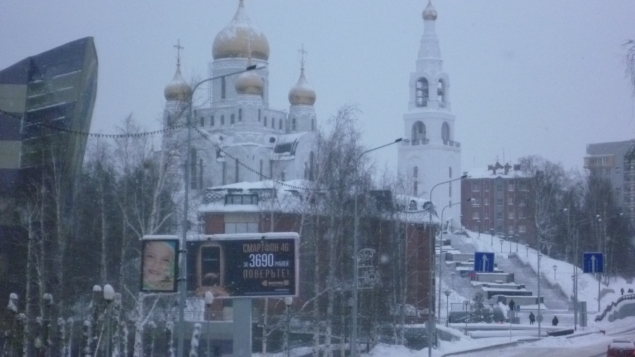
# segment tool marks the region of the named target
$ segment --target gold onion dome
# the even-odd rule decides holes
[[[305,77],[304,73],[304,69],[302,67],[300,77],[298,81],[295,86],[291,88],[288,97],[291,105],[314,105],[316,98],[316,93],[309,85]]]
[[[262,95],[264,90],[264,82],[260,75],[257,74],[255,70],[250,70],[239,75],[235,83],[235,88],[238,94]]]
[[[229,58],[254,58],[262,60],[268,60],[269,54],[269,45],[266,37],[256,26],[252,24],[245,12],[243,0],[240,0],[238,9],[232,21],[222,30],[216,36],[213,45],[212,52],[214,60]]]
[[[188,101],[191,93],[191,87],[183,78],[180,71],[180,65],[177,65],[177,69],[173,79],[170,83],[168,83],[164,90],[164,96],[167,101],[173,101],[177,100],[182,101]]]
[[[422,15],[424,20],[436,20],[438,15],[436,10],[432,5],[430,0],[428,3],[428,4],[424,10]]]

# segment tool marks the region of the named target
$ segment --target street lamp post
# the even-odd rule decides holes
[[[518,247],[520,238],[519,234],[517,234],[515,235],[516,243],[516,253],[518,253]]]
[[[287,357],[290,357],[289,332],[290,334],[290,309],[293,301],[293,297],[285,297],[284,300],[285,304],[286,316],[286,327],[284,340],[286,352]]]
[[[455,274],[453,271],[451,274],[451,280],[452,282],[451,287],[453,291],[454,289],[454,280]]]
[[[554,283],[557,279],[556,278],[556,275],[557,265],[553,265],[554,275]]]
[[[440,316],[441,306],[441,282],[444,264],[445,261],[443,253],[443,231],[444,213],[445,209],[457,204],[461,202],[451,203],[445,206],[441,211],[441,224],[442,226],[440,232],[441,241],[440,245],[439,264],[439,274],[438,295],[438,310]],[[473,200],[472,198],[468,198],[465,202],[469,202]]]
[[[429,252],[430,260],[429,269],[428,310],[428,356],[431,357],[432,343],[432,337],[433,331],[432,326],[435,314],[434,309],[433,289],[434,283],[434,265],[435,255],[434,238],[434,234],[432,226],[432,210],[428,211],[429,219]],[[433,207],[432,198],[434,189],[438,186],[443,184],[450,183],[466,178],[468,176],[466,175],[461,176],[461,177],[441,182],[434,185],[430,191],[429,203],[431,208]]]
[[[499,238],[500,248],[501,253],[503,253],[503,243],[504,243],[502,239],[503,238]]]
[[[359,222],[358,209],[359,181],[355,184],[354,203],[354,225],[353,248],[353,289],[352,296],[353,302],[352,311],[351,354],[352,357],[357,357],[358,355],[357,341],[358,307],[358,292],[359,288],[358,267],[358,260],[357,255],[359,242],[358,231]],[[365,154],[397,143],[403,141],[401,137],[392,142],[364,151],[358,155],[355,164],[356,168],[357,168],[361,159]]]
[[[449,324],[449,297],[451,293],[451,291],[450,290],[446,290],[444,293],[446,296],[446,328]]]
[[[206,328],[207,330],[206,357],[211,357],[210,351],[211,335],[210,326],[211,320],[210,316],[211,312],[211,309],[214,299],[213,293],[210,291],[206,291],[204,295],[204,298],[206,307],[207,317],[205,320],[207,320],[207,324]]]
[[[105,343],[106,353],[106,357],[110,357],[111,353],[110,354],[111,348],[111,328],[112,302],[115,296],[115,292],[113,288],[110,284],[105,284],[103,288],[103,297],[107,304],[107,317],[105,320],[107,332],[107,337]]]
[[[185,159],[185,169],[184,178],[185,190],[184,190],[182,231],[182,239],[180,251],[180,265],[179,270],[182,275],[178,280],[179,284],[178,288],[179,292],[179,319],[178,336],[177,357],[183,357],[185,348],[185,330],[184,325],[185,321],[184,316],[187,294],[187,286],[186,282],[187,272],[187,258],[186,251],[188,223],[190,176],[191,131],[193,115],[193,97],[196,90],[201,85],[208,82],[249,71],[265,68],[265,66],[259,67],[256,65],[249,65],[243,70],[230,73],[205,79],[195,84],[189,94],[188,100],[189,110],[186,120],[187,132],[187,141]]]
[[[493,246],[493,245],[494,229],[492,228],[491,227],[490,232],[491,240],[490,245]]]
[[[528,252],[529,244],[525,244],[526,252],[526,257],[528,257]]]

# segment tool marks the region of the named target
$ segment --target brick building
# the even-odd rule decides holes
[[[535,238],[532,212],[529,208],[529,203],[531,186],[530,182],[531,178],[522,172],[519,165],[504,164],[504,166],[497,162],[495,165],[489,165],[486,171],[477,169],[467,172],[468,178],[462,180],[462,214],[461,221],[464,227],[474,232],[493,233],[499,236],[509,237],[513,241],[517,240],[521,243],[529,243],[534,242]]]
[[[329,217],[318,214],[308,214],[303,207],[307,204],[306,191],[294,187],[306,184],[302,181],[293,181],[287,186],[278,184],[274,187],[271,181],[232,184],[208,189],[199,210],[200,232],[207,234],[273,232],[300,232],[300,297],[293,303],[300,305],[316,296],[314,289],[317,275],[320,285],[325,285],[327,277],[326,270],[329,252],[327,242]],[[360,291],[360,306],[377,306],[375,313],[383,320],[391,319],[397,310],[392,299],[393,289],[405,291],[405,304],[409,321],[420,322],[427,320],[430,264],[428,217],[423,211],[424,200],[399,196],[393,200],[392,192],[382,191],[382,200],[371,198],[359,206],[373,206],[376,210],[367,210],[360,217],[360,248],[373,248],[376,253],[372,262],[379,273],[379,278],[374,287]],[[340,259],[341,273],[336,278],[344,284],[342,291],[351,290],[352,265],[351,255],[352,243],[342,242],[335,253]],[[353,237],[352,201],[349,217],[344,217],[344,236]],[[316,265],[325,271],[316,274]],[[438,220],[434,216],[433,225],[438,228]],[[326,299],[321,299],[320,308],[326,303]],[[376,289],[377,294],[370,294],[371,289]],[[403,200],[402,205],[394,200]],[[399,273],[405,269],[408,273]],[[434,288],[431,296],[434,300]]]

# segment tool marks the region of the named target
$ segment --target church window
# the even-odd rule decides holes
[[[446,92],[446,85],[444,79],[439,79],[438,84],[437,90],[437,94],[439,101],[440,107],[445,109],[445,105],[447,101]]]
[[[204,127],[204,123],[205,123],[204,117],[200,117],[200,126],[203,127]]]
[[[235,124],[235,115],[233,114],[231,114],[230,119],[230,124],[233,124],[231,125]]]
[[[281,174],[281,181],[285,181],[285,171],[283,170]]]
[[[266,128],[267,125],[267,121],[268,123],[267,118],[265,115],[264,120],[264,125]]]
[[[258,109],[258,120],[260,123],[261,119],[261,109]]]
[[[419,145],[426,144],[426,130],[425,125],[420,121],[416,121],[418,122],[415,122],[412,128],[411,139],[412,145]]]
[[[311,131],[314,131],[315,129],[315,120],[313,117],[311,120]]]
[[[416,106],[419,107],[426,107],[429,96],[429,86],[428,81],[426,78],[422,78],[416,81]]]
[[[225,99],[226,97],[226,79],[225,77],[221,77],[221,99]]]
[[[447,168],[449,169],[449,178],[452,178],[452,167]]]
[[[212,114],[210,121],[210,125],[212,128],[215,124],[215,119],[213,115]]]
[[[414,181],[413,186],[414,196],[418,196],[418,181]]]
[[[450,141],[450,129],[448,124],[446,123],[448,122],[444,122],[442,126],[442,139],[445,145],[446,144],[447,146],[449,139]]]
[[[293,118],[292,121],[292,131],[295,131],[296,129],[296,118]]]
[[[199,168],[198,173],[199,175],[198,180],[198,184],[200,188],[203,188],[203,160],[201,159],[199,159]]]
[[[279,130],[282,130],[283,128],[283,119],[280,119],[279,122]]]
[[[242,108],[239,108],[238,111],[238,121],[242,121]]]
[[[225,123],[224,115],[221,115],[221,123],[220,123],[222,127]]]
[[[272,118],[271,123],[271,127],[275,129],[275,118]]]
[[[269,169],[270,167],[269,174],[269,179],[273,180],[273,160],[269,160],[270,165]]]

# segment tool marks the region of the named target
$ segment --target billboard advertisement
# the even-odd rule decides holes
[[[201,296],[208,290],[217,298],[284,297],[298,295],[299,263],[299,237],[297,233],[291,232],[277,232],[275,233],[258,233],[203,235],[189,236],[186,246],[187,256],[187,290]],[[143,240],[152,240],[153,236],[146,236]]]
[[[177,292],[178,263],[177,254],[179,250],[179,239],[163,238],[165,239],[145,239],[142,241],[141,278],[141,291],[146,292]]]

